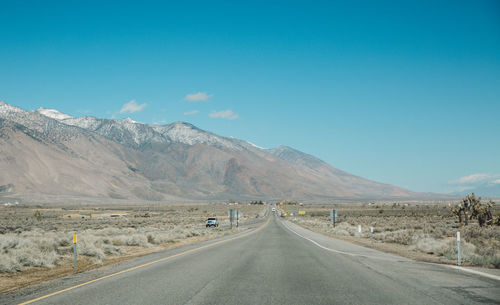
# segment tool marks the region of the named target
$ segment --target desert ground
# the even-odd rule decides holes
[[[386,202],[384,203],[367,203],[327,205],[278,205],[279,211],[293,213],[293,216],[284,216],[289,220],[310,230],[365,246],[374,248],[383,251],[422,261],[450,264],[457,264],[457,231],[461,232],[461,259],[463,265],[476,266],[491,268],[500,268],[500,226],[486,226],[480,227],[476,220],[471,221],[467,226],[460,225],[456,216],[450,212],[450,203],[408,203]],[[330,216],[330,209],[337,209],[338,221],[334,227],[331,223]],[[500,213],[500,207],[496,204],[492,213],[498,217]],[[370,227],[373,227],[373,244],[371,238]],[[299,215],[299,211],[305,211],[306,215]],[[361,224],[361,234],[357,231]]]
[[[245,229],[245,225],[251,224],[262,220],[269,206],[244,204],[232,205],[225,203],[213,203],[211,204],[197,204],[138,206],[127,206],[123,207],[109,206],[62,207],[14,205],[0,207],[0,293],[26,286],[50,279],[111,264],[142,255],[235,233]],[[238,209],[240,214],[239,228],[234,221],[233,229],[229,227],[228,209]],[[205,228],[206,218],[216,216],[220,222],[219,228]],[[73,235],[77,233],[77,250],[78,256],[77,269],[73,268]]]

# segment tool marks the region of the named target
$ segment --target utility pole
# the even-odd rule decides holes
[[[239,227],[239,210],[236,210],[236,227]]]
[[[229,213],[230,215],[230,229],[232,229],[233,219],[233,211],[231,208]]]

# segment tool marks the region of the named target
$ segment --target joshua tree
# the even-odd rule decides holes
[[[493,219],[491,211],[492,208],[495,203],[490,200],[489,202],[485,204],[481,203],[481,197],[476,198],[474,193],[470,194],[472,195],[467,195],[461,202],[460,204],[451,208],[451,212],[456,215],[459,219],[459,223],[462,224],[462,219],[464,220],[464,224],[468,226],[468,221],[474,219],[474,218],[478,219],[479,224],[481,227],[486,224],[487,225],[493,225]]]
[[[42,213],[38,210],[37,209],[34,213],[34,217],[39,221],[41,221],[43,217]]]
[[[492,225],[493,223],[493,219],[491,211],[492,208],[495,203],[490,200],[488,203],[484,204],[479,203],[478,205],[474,206],[472,211],[471,218],[477,218],[480,226],[487,225]]]

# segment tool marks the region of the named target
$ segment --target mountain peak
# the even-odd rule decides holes
[[[22,109],[11,105],[4,102],[0,100],[0,114],[4,114],[21,112],[25,112],[26,111]]]
[[[129,117],[128,117],[124,119],[123,120],[123,121],[129,123],[134,124],[139,123],[141,123],[133,120]]]
[[[57,110],[53,109],[48,109],[41,107],[36,110],[37,112],[50,118],[56,119],[57,120],[61,120],[73,118],[72,116],[62,113]]]

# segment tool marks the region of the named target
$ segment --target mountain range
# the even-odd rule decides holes
[[[173,202],[178,201],[213,201],[217,200],[284,199],[312,202],[324,202],[338,200],[375,200],[382,199],[399,200],[427,198],[429,194],[417,193],[391,185],[376,182],[356,176],[335,168],[315,157],[286,146],[270,149],[264,149],[246,141],[217,135],[184,122],[177,122],[165,125],[143,124],[127,118],[122,120],[96,118],[91,116],[73,117],[55,110],[41,108],[35,111],[27,111],[0,101],[0,196],[35,201],[51,200],[55,198],[108,200]]]

